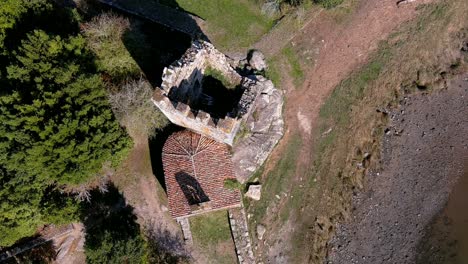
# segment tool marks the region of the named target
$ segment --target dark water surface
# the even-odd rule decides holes
[[[419,254],[417,263],[423,264],[464,264],[468,263],[468,162],[465,162],[463,174],[453,188],[446,206],[433,220],[427,228],[425,237],[421,241],[419,249]]]
[[[464,173],[460,180],[456,184],[445,209],[445,213],[450,223],[449,230],[455,242],[455,255],[452,263],[468,263],[468,162],[466,162],[464,168]]]

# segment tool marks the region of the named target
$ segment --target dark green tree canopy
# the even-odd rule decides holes
[[[96,74],[93,56],[86,48],[85,39],[73,30],[76,26],[74,18],[69,10],[61,9],[44,0],[8,0],[0,5],[0,246],[10,245],[23,236],[32,235],[38,225],[52,222],[69,221],[76,216],[77,203],[65,195],[56,195],[57,191],[65,186],[75,186],[87,182],[99,173],[104,162],[110,161],[113,165],[117,165],[130,145],[129,139],[112,114],[100,75]],[[57,12],[57,16],[50,16],[51,12]]]
[[[98,75],[86,73],[90,71],[84,65],[89,64],[90,58],[86,53],[84,39],[78,35],[63,39],[59,36],[51,36],[43,31],[35,30],[29,34],[17,51],[13,51],[14,57],[7,69],[8,86],[0,99],[1,122],[0,133],[3,142],[1,162],[6,170],[33,176],[38,180],[60,184],[77,184],[85,181],[100,169],[104,160],[113,160],[115,152],[125,148],[127,141],[122,139],[122,130],[114,119],[108,103],[105,90]],[[29,166],[19,166],[25,163]]]

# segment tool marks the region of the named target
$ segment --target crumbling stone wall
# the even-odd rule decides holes
[[[250,114],[255,101],[261,90],[257,80],[240,76],[231,66],[226,56],[215,49],[213,45],[204,41],[193,41],[193,44],[181,58],[168,67],[163,70],[162,83],[161,87],[156,88],[152,100],[157,107],[164,113],[171,122],[212,138],[220,142],[232,145],[235,136],[240,127],[240,122]],[[202,82],[205,71],[208,66],[223,73],[224,76],[232,82],[240,85],[244,91],[237,105],[228,115],[223,118],[214,118],[211,114],[199,109],[192,109],[186,102],[192,100],[198,100],[202,91]]]

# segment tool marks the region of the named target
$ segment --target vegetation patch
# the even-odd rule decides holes
[[[130,23],[129,19],[112,13],[104,13],[94,18],[83,26],[83,33],[86,38],[89,48],[97,55],[97,69],[110,75],[110,77],[119,82],[123,81],[129,78],[134,78],[139,76],[141,71],[139,67],[125,46],[122,40],[125,33],[130,30]]]
[[[298,86],[302,83],[304,77],[304,73],[303,71],[296,52],[294,51],[293,47],[288,45],[288,46],[283,49],[282,52],[286,59],[290,68],[290,76],[294,79],[294,83],[297,87]]]
[[[234,139],[234,143],[238,142],[239,140],[244,138],[248,136],[250,134],[250,130],[246,124],[245,122],[242,122],[240,126],[239,130],[236,135]]]
[[[298,134],[292,137],[292,138],[281,158],[273,169],[265,173],[263,172],[265,181],[262,186],[262,197],[260,201],[252,202],[246,202],[246,207],[248,208],[248,212],[252,214],[251,222],[255,222],[260,223],[268,214],[274,218],[279,216],[278,215],[272,216],[271,212],[268,212],[267,209],[272,201],[278,202],[289,195],[289,188],[292,178],[290,175],[294,175],[296,171],[296,163],[301,143],[301,138]],[[257,177],[261,175],[263,170],[259,170],[253,177]],[[276,197],[280,197],[280,200]]]
[[[325,8],[330,9],[336,7],[344,2],[342,1],[344,0],[315,0],[315,2],[320,4]]]
[[[225,180],[224,181],[224,188],[232,190],[239,189],[240,189],[242,185],[241,184],[237,179],[227,179]]]
[[[272,81],[275,86],[275,87],[279,88],[281,83],[282,78],[281,76],[280,69],[279,65],[280,61],[278,58],[278,56],[277,56],[267,59],[268,68],[265,70],[265,77]]]
[[[226,210],[219,211],[191,217],[190,220],[190,226],[193,238],[194,244],[197,247],[205,254],[212,263],[237,263],[237,260],[228,219],[228,214]]]
[[[93,54],[87,48],[85,39],[79,33],[76,12],[43,0],[34,1],[10,0],[0,5],[0,18],[7,18],[7,23],[0,23],[0,83],[2,90],[0,97],[0,233],[0,246],[10,246],[20,238],[33,235],[40,225],[53,223],[58,224],[67,223],[77,219],[78,202],[63,192],[76,193],[89,187],[89,183],[100,177],[104,164],[109,163],[113,167],[118,166],[130,147],[131,142],[114,117],[108,101],[104,84],[95,67]]]
[[[247,48],[260,39],[262,35],[269,31],[274,24],[273,19],[261,14],[261,7],[252,1],[244,0],[228,0],[206,1],[180,0],[173,1],[171,0],[161,0],[160,2],[167,5],[185,10],[187,12],[197,15],[206,21],[207,25],[205,33],[215,45],[219,49],[224,51],[229,50],[237,50],[243,48]]]
[[[235,89],[238,84],[234,83],[219,70],[214,68],[210,66],[209,66],[205,68],[204,73],[204,77],[208,77],[209,76],[219,81],[223,84],[223,86],[229,89]]]

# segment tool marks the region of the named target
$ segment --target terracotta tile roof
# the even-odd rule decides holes
[[[162,158],[166,187],[169,203],[169,210],[174,218],[186,216],[206,210],[213,210],[240,205],[240,194],[239,190],[231,190],[224,188],[224,179],[235,179],[233,168],[228,146],[188,130],[173,133],[167,140],[163,148]]]

